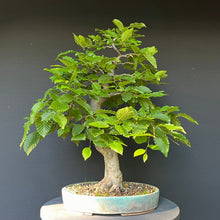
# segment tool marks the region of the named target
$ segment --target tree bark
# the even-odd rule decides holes
[[[110,148],[106,147],[106,148],[95,146],[97,151],[103,155],[104,159],[105,170],[104,174],[104,178],[93,187],[95,187],[97,192],[114,192],[119,193],[123,191],[124,190],[122,184],[123,179],[119,164],[118,154]],[[105,100],[104,98],[98,98],[100,99],[96,101],[94,100],[91,101],[91,106],[94,112],[95,111],[102,108],[101,107],[101,106]]]

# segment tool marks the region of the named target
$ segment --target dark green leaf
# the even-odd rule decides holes
[[[127,92],[123,92],[125,93],[122,93],[122,99],[125,103],[126,102],[132,99],[132,93]]]
[[[74,124],[72,130],[72,134],[74,137],[78,135],[84,130],[84,126],[83,126],[80,124]]]
[[[23,148],[27,155],[29,155],[34,148],[36,147],[40,140],[40,136],[36,131],[32,133],[27,136],[24,142],[24,144]]]
[[[71,141],[82,141],[86,140],[86,136],[83,132],[83,134],[80,134],[71,138]]]
[[[180,113],[176,115],[179,117],[182,117],[193,123],[197,124],[198,126],[198,122],[195,120],[190,116],[184,113]]]

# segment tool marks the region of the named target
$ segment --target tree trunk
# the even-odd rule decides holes
[[[97,192],[114,192],[119,193],[123,191],[124,190],[122,184],[123,179],[122,177],[122,173],[120,170],[118,155],[117,153],[110,148],[105,148],[97,146],[95,146],[97,151],[103,155],[104,159],[105,170],[104,174],[104,178],[93,187],[95,187]],[[98,101],[92,100],[91,103],[92,110],[95,111],[101,108],[101,106],[105,100],[105,99],[100,97]]]
[[[123,191],[122,180],[123,180],[122,176],[122,172],[120,171],[118,155],[116,152],[109,148],[103,148],[96,146],[97,151],[101,153],[103,155],[104,159],[105,170],[104,174],[104,178],[97,184],[96,185],[97,191],[106,192],[114,192],[119,193]]]

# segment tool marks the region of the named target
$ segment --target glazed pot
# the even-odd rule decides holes
[[[81,183],[77,184],[73,184],[66,186],[62,188],[62,197],[64,206],[68,211],[81,213],[86,214],[129,214],[142,213],[152,211],[158,206],[159,194],[159,188],[149,185],[156,190],[152,193],[142,195],[126,196],[92,196],[75,194],[67,188]]]

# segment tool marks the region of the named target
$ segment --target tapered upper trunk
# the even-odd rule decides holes
[[[105,168],[104,178],[96,185],[97,191],[103,191],[101,192],[111,191],[109,192],[116,191],[123,191],[122,182],[123,181],[122,174],[119,164],[118,154],[110,148],[106,147],[106,148],[95,146],[98,152],[102,154],[104,158],[104,162]],[[101,106],[105,100],[104,98],[98,98],[100,99],[96,101],[94,100],[91,101],[91,106],[93,110],[94,111],[95,111],[101,108]]]

